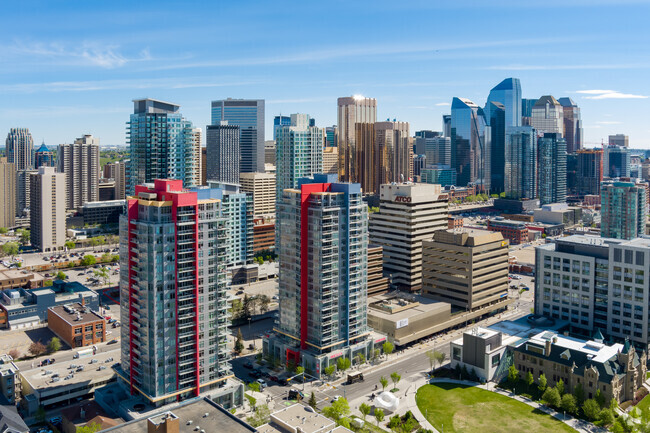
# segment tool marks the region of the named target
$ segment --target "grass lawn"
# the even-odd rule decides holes
[[[445,433],[457,432],[472,433],[502,432],[506,433],[519,432],[542,433],[549,432],[576,432],[572,428],[537,409],[508,397],[478,388],[448,383],[440,383],[432,385],[426,385],[417,390],[416,401],[421,412],[435,428],[441,431],[443,424]]]
[[[636,406],[638,409],[643,411],[649,407],[650,407],[650,395],[648,395],[642,399]]]

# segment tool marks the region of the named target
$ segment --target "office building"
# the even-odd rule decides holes
[[[418,155],[427,153],[427,139],[431,139],[442,136],[442,132],[427,130],[415,131],[415,140],[414,153]],[[430,151],[433,151],[433,146],[429,145]],[[432,155],[427,156],[430,160],[433,159]]]
[[[430,166],[430,167],[422,169],[420,176],[420,181],[423,183],[434,184],[438,184],[444,187],[456,185],[457,183],[456,171],[448,166]]]
[[[539,190],[540,204],[561,203],[566,202],[566,142],[559,133],[544,133],[544,135],[538,139],[539,165]]]
[[[367,228],[368,210],[363,200],[359,184],[336,183],[336,176],[316,174],[312,179],[301,179],[297,188],[285,189],[278,203],[278,223],[282,226],[280,242],[276,247],[280,262],[279,285],[279,316],[274,329],[276,335],[264,340],[264,353],[283,362],[303,365],[308,373],[319,377],[327,366],[335,363],[338,357],[345,356],[351,359],[360,352],[367,357],[369,348],[366,304],[367,296],[368,243]]]
[[[578,176],[578,158],[577,153],[566,153],[566,185],[567,195],[575,196],[577,194]]]
[[[35,152],[35,168],[43,166],[51,166],[49,167],[55,166],[54,153],[43,143]]]
[[[338,129],[336,125],[333,126],[325,127],[325,146],[328,147],[338,147],[338,143],[337,139],[338,133]]]
[[[448,209],[448,195],[443,192],[440,185],[426,184],[399,183],[382,185],[380,189],[380,210],[370,215],[370,239],[372,243],[383,247],[384,275],[389,276],[391,286],[406,291],[418,291],[422,284],[422,242],[431,238],[436,230],[447,229]]]
[[[439,137],[433,137],[421,139],[422,138],[417,138],[415,142],[424,140],[424,152],[428,165],[451,165],[451,137]]]
[[[412,178],[412,146],[409,145],[409,122],[384,121],[374,123],[375,138],[374,143],[374,160],[371,161],[372,167],[370,171],[371,181],[370,189],[363,189],[364,193],[378,194],[381,185],[393,182],[403,182]]]
[[[0,158],[0,203],[3,203],[3,206],[0,210],[0,227],[10,228],[15,226],[16,206],[16,200],[17,196],[16,191],[16,177],[17,179],[14,163],[7,162],[7,158]]]
[[[99,190],[99,201],[108,201],[115,200],[115,179],[99,179],[98,192]]]
[[[56,172],[54,167],[40,167],[37,174],[30,174],[30,233],[32,246],[44,252],[62,249],[66,240],[66,225],[65,220],[66,200],[66,193],[65,174]]]
[[[616,134],[614,135],[609,135],[608,140],[608,144],[611,145],[629,148],[629,138],[627,135],[621,134]]]
[[[322,172],[325,174],[338,174],[338,148],[336,147],[327,146],[323,148],[322,163]]]
[[[521,126],[522,107],[521,88],[520,80],[517,78],[506,78],[491,90],[488,97],[486,107],[486,118],[491,119],[492,115],[490,103],[495,102],[501,104],[505,112],[504,121],[505,127],[514,127]]]
[[[207,153],[206,170],[207,180],[213,180],[218,182],[235,183],[239,183],[240,155],[240,130],[238,125],[229,125],[227,121],[222,121],[220,124],[207,126],[206,142],[207,148]]]
[[[426,157],[423,153],[418,155],[413,155],[412,162],[413,167],[412,170],[412,176],[414,179],[417,177],[421,176],[421,171],[427,167]]]
[[[532,116],[532,109],[535,104],[538,100],[539,99],[530,99],[522,98],[521,106],[522,110],[521,114],[522,118],[522,122],[523,122],[523,119],[526,118],[530,119]],[[527,124],[523,123],[522,123],[522,125],[523,126]],[[530,124],[529,124],[526,126],[530,126]]]
[[[465,186],[471,183],[476,185],[482,190],[488,190],[491,177],[490,173],[491,163],[490,159],[491,141],[491,133],[482,108],[467,99],[455,97],[452,102],[451,111],[451,167],[456,170],[458,185]]]
[[[529,232],[527,226],[524,222],[520,221],[507,220],[502,217],[488,219],[487,230],[490,231],[502,233],[503,238],[508,240],[511,245],[517,245],[529,242]]]
[[[79,347],[90,346],[105,342],[106,338],[106,322],[103,316],[92,310],[81,303],[61,305],[48,308],[48,328],[64,342],[73,349]]]
[[[383,247],[377,245],[369,244],[368,249],[368,260],[367,283],[367,296],[373,296],[387,292],[389,288],[389,278],[383,275]]]
[[[119,222],[119,216],[124,213],[125,204],[125,200],[109,200],[109,201],[87,202],[81,209],[84,225],[92,226],[97,225],[117,225]]]
[[[276,175],[269,173],[241,173],[239,182],[241,186],[241,190],[252,195],[253,213],[255,217],[259,217],[275,215],[276,209]]]
[[[587,195],[600,195],[601,184],[603,177],[603,149],[582,149],[577,152],[578,171],[577,169],[577,193],[580,197]]]
[[[538,133],[556,133],[563,137],[564,131],[564,118],[562,105],[551,95],[542,96],[534,105],[531,112],[531,126],[536,129]]]
[[[342,97],[337,100],[338,110],[338,144],[339,168],[338,181],[359,183],[364,193],[373,189],[372,181],[374,173],[372,172],[374,152],[374,125],[377,119],[377,100],[357,95],[350,97]]]
[[[313,126],[309,126],[309,114],[291,114],[291,126],[278,127],[277,133],[276,150],[277,150],[276,163],[277,168],[276,175],[278,198],[280,198],[283,190],[298,187],[298,178],[309,177],[322,172],[322,165],[324,141],[323,129]]]
[[[120,217],[120,228],[121,352],[121,362],[117,372],[133,394],[138,393],[157,406],[196,396],[205,391],[220,387],[231,374],[227,344],[229,318],[225,272],[226,237],[225,222],[219,215],[219,199],[198,200],[197,193],[184,190],[181,180],[155,180],[153,188],[136,186],[135,195],[127,199],[127,214]],[[151,295],[155,287],[156,296]]]
[[[192,164],[195,160],[195,136],[191,122],[182,117],[179,105],[152,99],[134,100],[134,112],[130,117],[127,128],[127,133],[130,149],[130,157],[127,195],[132,195],[135,190],[135,186],[152,182],[157,179],[177,179],[182,181],[185,186],[192,186],[196,175],[196,171]]]
[[[71,144],[62,144],[58,146],[57,161],[58,173],[65,173],[66,189],[66,203],[67,209],[78,209],[86,203],[99,200],[99,173],[100,169],[99,162],[99,139],[95,138],[91,135],[85,135]]]
[[[275,140],[266,140],[265,143],[265,166],[270,165],[275,166],[276,162],[276,144]]]
[[[104,166],[103,175],[105,179],[113,179],[115,183],[114,186],[114,196],[116,200],[124,200],[126,196],[127,183],[126,185],[127,177],[127,167],[130,160],[122,160],[111,163],[108,163]]]
[[[38,170],[28,169],[30,170],[21,170],[16,172],[16,216],[20,217],[24,215],[29,215],[30,209],[30,175],[38,173]]]
[[[531,126],[522,126],[518,127],[511,127],[506,129],[505,144],[504,181],[504,190],[507,198],[516,199],[532,199],[538,196],[538,162],[537,140],[536,131]]]
[[[192,128],[190,132],[190,144],[189,151],[186,157],[186,170],[189,184],[194,185],[200,185],[201,179],[201,156],[202,130],[201,128]]]
[[[451,115],[442,115],[443,136],[446,137],[451,137]]]
[[[234,99],[229,98],[225,100],[212,101],[211,108],[211,125],[219,125],[221,121],[228,121],[229,125],[239,126],[240,136],[239,144],[240,152],[240,165],[239,172],[264,172],[265,156],[264,122],[265,116],[265,104],[264,100],[256,100]]]
[[[603,166],[604,172],[603,176],[611,178],[623,178],[630,177],[630,153],[629,148],[609,145],[604,149],[604,159]]]
[[[28,170],[34,168],[34,159],[33,138],[28,128],[11,128],[7,136],[5,151],[8,162],[14,164],[16,171]]]
[[[290,126],[291,124],[291,118],[292,117],[288,116],[279,115],[274,117],[273,126],[273,140],[277,142],[277,131],[278,129],[283,127],[284,126]]]
[[[572,99],[568,97],[563,97],[558,100],[563,109],[564,137],[567,143],[567,153],[572,154],[583,148],[583,130],[580,109]]]
[[[644,238],[625,240],[586,235],[575,235],[556,239],[554,243],[545,244],[536,248],[535,313],[569,322],[572,332],[591,336],[596,328],[603,333],[608,341],[624,342],[628,337],[637,348],[647,349],[649,344],[648,311],[649,295],[648,291],[650,262],[650,239]]]
[[[604,182],[602,185],[601,196],[601,236],[609,238],[626,239],[632,239],[645,234],[645,226],[647,218],[647,208],[646,189],[631,182]]]
[[[470,311],[485,308],[499,309],[503,303],[507,301],[508,291],[508,256],[509,244],[500,233],[462,229],[446,230],[435,231],[432,240],[423,241],[422,288],[423,295],[439,301],[450,303],[454,309]]]
[[[273,217],[263,218],[255,218],[253,221],[253,253],[264,252],[276,249],[275,248],[275,227],[276,223],[274,215]]]
[[[207,147],[202,147],[201,150],[201,181],[200,185],[203,186],[207,185]]]
[[[506,110],[504,105],[498,102],[487,102],[486,110],[489,114],[489,119],[491,134],[491,138],[490,161],[491,161],[490,172],[491,179],[490,184],[490,190],[496,193],[500,193],[504,191],[505,164],[505,147],[506,125],[505,121],[506,117]]]

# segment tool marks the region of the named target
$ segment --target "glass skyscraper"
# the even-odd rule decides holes
[[[489,115],[490,128],[491,132],[490,169],[491,178],[490,185],[491,192],[500,193],[504,191],[505,149],[505,132],[507,127],[506,122],[506,118],[508,114],[505,107],[502,103],[492,101],[487,103],[486,111]]]
[[[532,199],[536,198],[538,194],[537,181],[538,174],[537,155],[537,142],[536,131],[531,126],[507,127],[505,140],[504,189],[507,197],[514,199],[521,199],[525,198]]]
[[[605,148],[604,159],[604,176],[611,178],[630,177],[630,153],[629,148],[609,145]]]
[[[28,128],[11,128],[6,139],[6,150],[7,162],[14,164],[16,171],[26,170],[34,168],[34,159],[33,138]]]
[[[633,239],[645,233],[646,217],[646,189],[642,186],[638,186],[631,182],[605,182],[602,184],[601,199],[601,236],[622,239]]]
[[[490,102],[497,102],[503,105],[505,112],[504,124],[509,127],[521,126],[522,101],[521,94],[521,85],[519,78],[507,78],[490,90],[486,106],[486,118],[492,118],[489,106]]]
[[[235,125],[240,127],[240,173],[249,172],[264,172],[265,157],[264,148],[264,127],[265,105],[264,100],[253,100],[235,99],[227,98],[229,99],[212,101],[211,106],[211,125],[219,125],[221,121],[228,121],[228,125]]]
[[[563,106],[564,132],[564,136],[567,142],[567,153],[574,153],[583,148],[583,135],[582,122],[580,113],[580,109],[572,99],[568,97],[562,97],[557,101]]]
[[[541,205],[553,203],[562,203],[566,202],[566,141],[559,133],[546,133],[538,139],[539,159],[539,192]]]
[[[458,186],[465,186],[470,183],[475,183],[485,190],[489,189],[491,164],[490,160],[491,140],[490,129],[486,121],[483,109],[468,99],[453,97],[451,109],[451,167],[456,170]]]

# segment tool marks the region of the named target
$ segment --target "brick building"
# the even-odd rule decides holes
[[[519,244],[527,242],[529,239],[528,229],[525,223],[519,221],[515,221],[502,219],[488,219],[487,230],[495,232],[500,232],[504,238],[509,240],[511,244]]]
[[[48,309],[48,326],[53,332],[73,349],[78,347],[94,345],[105,341],[106,333],[106,325],[103,317],[80,303],[72,305],[63,305],[52,307]]]

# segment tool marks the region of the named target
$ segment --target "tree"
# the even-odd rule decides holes
[[[567,393],[562,396],[561,401],[561,408],[568,413],[573,414],[576,412],[578,407],[576,403],[576,398],[571,394]]]
[[[64,245],[68,250],[74,249],[76,245],[75,242],[71,241],[66,241]]]
[[[100,431],[102,426],[98,423],[93,423],[91,424],[79,427],[76,428],[76,433],[95,433]]]
[[[3,245],[2,246],[2,250],[5,255],[10,256],[11,256],[12,259],[18,254],[20,249],[18,244],[15,242],[8,242]]]
[[[15,349],[11,349],[8,353],[10,357],[11,356],[13,360],[18,360],[19,357],[20,359],[20,354],[18,350],[14,348]]]
[[[565,387],[564,383],[562,379],[561,379],[556,383],[555,387],[558,391],[561,397],[562,396],[565,394]]]
[[[532,385],[533,385],[534,381],[534,379],[533,374],[529,371],[526,375],[525,381],[528,386],[529,390]]]
[[[6,227],[0,227],[0,234],[4,235],[5,234],[9,231],[8,230]]]
[[[260,392],[260,383],[258,382],[250,382],[248,385],[249,389],[256,392]]]
[[[382,387],[382,391],[384,391],[386,386],[388,385],[388,380],[383,376],[381,376],[379,381]]]
[[[251,299],[248,295],[249,294],[245,294],[244,297],[242,307],[242,317],[246,319],[250,317],[251,317],[252,313],[251,312],[252,308],[252,304]]]
[[[102,280],[104,285],[108,285],[109,281],[110,283],[110,278],[108,270],[106,267],[101,267],[101,268],[94,271],[93,274],[98,278]]]
[[[82,266],[91,266],[96,264],[96,259],[94,255],[92,255],[88,254],[90,255],[85,255],[80,262]]]
[[[428,351],[424,353],[427,357],[429,361],[430,367],[431,372],[433,372],[436,361],[433,349]]]
[[[609,409],[603,409],[599,412],[598,417],[598,422],[599,420],[601,426],[611,425],[614,421],[614,416],[611,410]]]
[[[541,374],[538,379],[538,390],[539,388],[540,392],[544,392],[546,390],[547,386],[547,380],[545,376],[545,374]]]
[[[507,379],[511,386],[514,387],[519,379],[519,372],[515,366],[514,367],[514,363],[512,366],[511,364],[508,370],[508,379]]]
[[[374,412],[374,416],[376,420],[377,426],[384,420],[384,412],[383,410],[379,408],[375,408]]]
[[[39,341],[38,342],[34,342],[30,345],[28,350],[30,354],[34,356],[38,356],[46,352],[47,348]]]
[[[557,408],[561,406],[561,398],[559,393],[557,389],[550,387],[545,390],[542,396],[542,401],[549,406]]]
[[[593,399],[587,399],[582,406],[583,412],[589,421],[593,421],[597,419],[599,415],[600,409],[598,403]]]
[[[22,230],[19,234],[21,244],[24,245],[28,245],[30,242],[31,235],[29,230]]]
[[[388,341],[386,341],[382,346],[383,351],[386,355],[390,355],[393,351],[394,349],[394,345]]]
[[[345,357],[341,357],[337,359],[337,368],[338,370],[343,372],[351,367],[351,362],[349,358]]]
[[[362,353],[360,353],[356,356],[358,356],[359,364],[361,364],[365,363],[366,359],[365,355]]]
[[[327,376],[331,378],[332,377],[334,373],[336,368],[334,365],[330,365],[324,369],[324,372]]]
[[[396,389],[397,385],[401,379],[401,375],[400,375],[396,372],[392,372],[394,373],[391,373],[390,377]]]
[[[600,390],[601,389],[597,389],[594,400],[599,404],[599,406],[601,409],[605,407],[606,402],[605,398],[602,394]]]
[[[100,261],[104,263],[110,263],[112,260],[113,256],[111,253],[107,252],[101,256],[101,257]]]
[[[317,402],[314,391],[312,391],[308,402],[309,406],[315,409],[317,405]]]
[[[241,328],[238,328],[238,332],[236,338],[234,346],[234,350],[237,355],[241,354],[242,353],[244,349],[243,336],[241,330]]]
[[[584,389],[581,383],[578,383],[574,388],[574,392],[573,394],[576,400],[576,405],[581,406],[584,402],[584,398],[585,396]]]
[[[58,280],[65,280],[66,278],[66,274],[64,272],[60,271],[58,273],[57,271],[56,278]]]
[[[52,286],[53,284],[52,280],[46,279],[48,280],[44,280],[43,286],[46,287]]]
[[[348,401],[344,398],[339,398],[330,405],[332,406],[325,407],[322,412],[327,416],[333,419],[338,422],[341,418],[349,415],[350,411]]]
[[[364,422],[365,421],[367,416],[370,412],[371,411],[371,407],[367,404],[366,403],[362,403],[359,407],[359,411],[360,411],[363,417]]]
[[[269,422],[271,412],[267,405],[260,405],[255,407],[255,413],[252,417],[248,418],[249,423],[254,427],[258,427]]]
[[[57,337],[52,337],[48,343],[47,348],[48,353],[54,353],[60,350],[61,348],[61,342],[59,338]]]
[[[296,370],[296,374],[299,375],[301,375],[301,380],[305,381],[304,380],[304,376],[305,368],[302,366],[297,366]]]
[[[266,295],[260,295],[259,298],[260,308],[260,312],[262,313],[266,313],[269,309],[270,300],[268,296]]]

